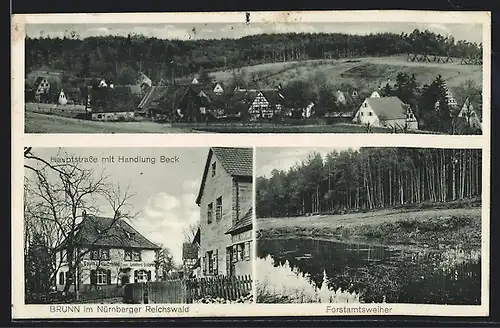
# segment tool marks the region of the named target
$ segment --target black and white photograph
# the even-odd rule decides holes
[[[256,303],[345,303],[472,305],[482,304],[482,221],[482,149],[385,147],[334,147],[330,148],[256,148]]]
[[[24,304],[134,304],[253,303],[252,281],[253,200],[253,148],[142,148],[40,148],[24,147]],[[58,312],[71,312],[72,308],[64,307]],[[180,306],[177,312],[182,312],[184,308]]]
[[[483,134],[483,23],[464,23],[456,20],[452,23],[380,22],[367,21],[347,22],[270,22],[252,21],[251,14],[241,13],[241,23],[146,23],[88,23],[26,24],[25,31],[24,129],[26,133],[319,133],[395,133],[465,135]]]

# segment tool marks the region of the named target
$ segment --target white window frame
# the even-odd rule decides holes
[[[95,275],[96,273],[96,284],[99,285],[106,285],[108,284],[107,277],[107,270],[101,269],[97,269]]]

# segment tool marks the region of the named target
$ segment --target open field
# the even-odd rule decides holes
[[[175,127],[164,125],[149,121],[139,122],[98,122],[58,116],[41,114],[27,111],[25,114],[25,133],[112,133],[194,133],[197,132],[188,127]]]
[[[331,125],[289,126],[285,125],[274,125],[272,124],[259,126],[253,125],[250,126],[240,125],[229,126],[225,125],[219,125],[175,126],[148,121],[134,122],[101,122],[84,120],[56,115],[43,114],[30,111],[25,111],[25,132],[28,133],[199,133],[203,132],[218,133],[366,133],[365,127],[359,125],[342,123]],[[373,128],[372,133],[391,133],[393,130],[381,128]],[[425,131],[418,131],[418,133],[429,133]]]
[[[355,84],[359,78],[371,88],[378,88],[381,82],[385,81],[389,78],[395,82],[398,71],[415,75],[419,84],[428,84],[440,73],[451,89],[459,86],[467,80],[472,79],[477,85],[482,85],[482,65],[459,65],[460,60],[455,58],[454,63],[423,63],[406,61],[406,56],[393,56],[391,57],[369,57],[353,59],[329,60],[311,60],[263,64],[244,67],[236,70],[243,69],[250,74],[256,74],[261,82],[269,87],[274,87],[280,83],[284,84],[289,81],[297,79],[307,79],[321,72],[326,76],[327,83],[337,85],[344,83]],[[232,70],[224,70],[209,73],[220,81],[228,80],[232,74]]]
[[[299,217],[257,219],[257,228],[260,232],[259,235],[266,238],[281,237],[348,238],[370,238],[384,243],[397,244],[405,244],[424,243],[435,247],[444,244],[475,246],[481,245],[481,207],[475,208],[431,209],[417,211],[413,210],[397,210],[389,209],[366,213],[356,213],[341,215],[334,215]]]

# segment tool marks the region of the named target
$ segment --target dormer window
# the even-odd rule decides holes
[[[215,176],[216,172],[216,162],[212,163],[212,177]]]

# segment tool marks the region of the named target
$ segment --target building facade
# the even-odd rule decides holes
[[[402,102],[398,97],[378,97],[374,98],[370,97],[365,99],[356,113],[353,119],[354,123],[378,127],[382,127],[396,129],[401,129],[418,130],[418,122],[410,107]]]
[[[78,232],[73,243],[74,273],[77,281],[73,281],[70,271],[68,260],[68,247],[61,247],[56,254],[56,263],[60,264],[56,276],[56,290],[63,291],[69,279],[72,280],[70,291],[75,291],[75,287],[80,291],[85,291],[107,285],[124,285],[128,283],[152,281],[156,281],[156,265],[157,253],[160,248],[142,235],[123,219],[104,218],[84,215]]]
[[[248,111],[250,115],[251,119],[255,120],[260,118],[269,119],[273,117],[277,113],[281,112],[283,106],[282,103],[284,99],[283,95],[277,90],[263,90],[259,91],[249,107]]]
[[[202,276],[213,276],[220,275],[235,276],[247,274],[251,274],[250,263],[250,255],[251,225],[249,233],[248,218],[248,213],[252,207],[252,190],[253,186],[252,173],[253,152],[251,148],[226,148],[214,147],[209,150],[201,184],[196,202],[200,209],[200,251]]]

